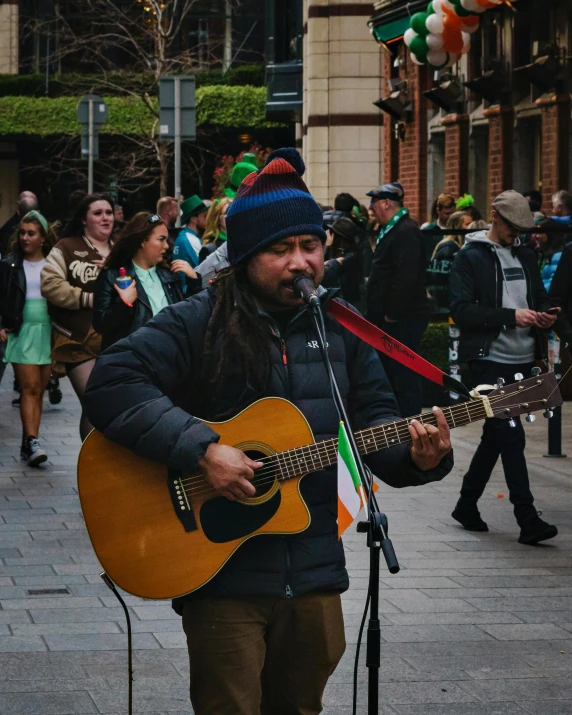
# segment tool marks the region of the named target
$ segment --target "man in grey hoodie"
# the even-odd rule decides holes
[[[540,330],[550,328],[556,320],[556,313],[544,288],[534,253],[520,244],[519,233],[535,226],[527,200],[515,191],[505,191],[493,200],[490,230],[468,235],[463,249],[455,257],[450,276],[451,316],[460,329],[459,358],[469,364],[472,379],[475,384],[496,383],[500,378],[507,383],[514,382],[516,374],[528,375],[534,366],[536,350],[540,345]],[[519,543],[532,544],[555,537],[558,529],[539,518],[530,489],[524,450],[525,434],[519,417],[512,422],[496,418],[485,420],[481,441],[463,481],[460,498],[451,516],[470,531],[489,531],[480,515],[477,505],[500,455],[516,519],[521,529]]]

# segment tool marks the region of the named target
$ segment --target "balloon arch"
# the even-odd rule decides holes
[[[419,65],[425,64],[436,70],[454,65],[470,48],[471,36],[479,27],[479,16],[487,10],[502,4],[506,0],[431,0],[427,8],[427,12],[418,12],[411,17],[410,26],[404,34],[404,42],[409,48],[413,62]]]

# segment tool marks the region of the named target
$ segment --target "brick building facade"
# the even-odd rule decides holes
[[[523,191],[537,188],[542,192],[544,208],[549,214],[553,192],[571,187],[571,70],[568,58],[572,53],[572,5],[566,0],[556,0],[548,6],[540,0],[519,0],[512,9],[504,5],[481,16],[481,27],[473,36],[472,49],[451,72],[461,95],[445,109],[436,105],[424,93],[440,84],[443,75],[413,63],[401,37],[384,40],[382,68],[384,93],[389,94],[388,82],[407,81],[406,90],[410,104],[406,117],[401,119],[384,114],[383,177],[384,181],[399,180],[404,185],[408,206],[417,220],[424,220],[434,197],[444,191],[459,195],[469,192],[475,196],[479,208],[487,216],[491,198],[508,187]],[[383,37],[384,27],[398,25],[398,19],[426,9],[426,3],[414,0],[407,4],[401,0],[380,0],[369,24]]]

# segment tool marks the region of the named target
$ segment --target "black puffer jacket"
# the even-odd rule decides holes
[[[11,255],[0,262],[0,326],[11,331],[17,335],[23,323],[23,314],[26,297],[26,280],[22,257]]]
[[[385,315],[394,320],[404,320],[417,317],[424,317],[429,314],[430,306],[426,291],[426,261],[423,237],[415,221],[406,216],[400,220],[390,232],[377,243],[367,286],[367,318],[377,325],[383,325]]]
[[[556,306],[560,306],[562,310],[555,325],[555,329],[564,341],[572,348],[572,244],[563,251],[563,252],[550,286],[549,296]]]
[[[450,276],[451,316],[461,331],[459,351],[460,361],[467,361],[486,358],[489,354],[491,344],[499,335],[501,330],[516,326],[515,309],[502,308],[503,288],[503,279],[502,268],[494,247],[483,241],[465,242],[464,248],[457,253],[453,261]],[[552,305],[542,282],[534,252],[526,246],[518,245],[513,248],[513,253],[519,260],[523,267],[527,285],[527,302],[530,309],[538,311],[547,311]],[[543,346],[540,331],[534,328],[538,354],[543,354]]]
[[[258,398],[268,396],[286,397],[304,413],[317,441],[337,436],[338,419],[311,321],[305,310],[292,319],[281,336],[279,326],[265,313],[259,317],[268,324],[270,373],[267,387],[261,395],[247,388],[240,354],[217,391],[205,401],[198,399],[204,334],[214,303],[212,288],[163,311],[138,332],[116,344],[98,358],[86,390],[86,408],[91,422],[109,438],[144,456],[169,465],[173,468],[194,470],[209,444],[218,440],[218,434],[195,417],[214,420],[235,414]],[[289,536],[259,536],[246,542],[214,578],[190,597],[258,595],[298,595],[321,588],[344,591],[348,586],[343,547],[337,536],[337,488],[335,467],[307,475],[301,482],[301,492],[312,514],[311,526],[301,534]],[[326,314],[329,352],[355,430],[398,419],[398,409],[376,352]],[[453,468],[452,454],[447,455],[437,469],[421,473],[410,459],[407,443],[367,457],[372,471],[392,487],[420,485],[443,478]]]
[[[102,350],[123,338],[131,334],[147,323],[153,316],[149,299],[135,272],[133,263],[126,267],[127,274],[132,276],[136,284],[138,298],[132,308],[123,302],[114,287],[115,282],[119,275],[118,269],[107,268],[101,271],[98,278],[94,294],[93,326],[96,331],[102,335]],[[183,300],[183,295],[181,282],[178,276],[157,265],[157,274],[163,286],[168,303],[172,304]]]

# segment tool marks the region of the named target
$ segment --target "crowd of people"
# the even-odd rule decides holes
[[[545,344],[540,333],[555,327],[565,343],[571,343],[572,225],[572,194],[562,190],[554,195],[550,215],[543,214],[540,192],[505,192],[494,200],[486,222],[470,195],[440,194],[434,201],[428,221],[420,227],[409,215],[402,186],[396,182],[370,190],[368,207],[348,193],[337,194],[333,206],[321,206],[325,259],[323,286],[337,288],[343,298],[363,311],[371,322],[417,353],[429,321],[447,319],[460,331],[460,360],[467,362],[475,382],[526,372],[542,354]],[[49,225],[31,191],[21,193],[15,214],[0,230],[0,305],[2,366],[13,364],[22,424],[21,457],[34,466],[48,459],[39,439],[43,395],[47,388],[52,402],[62,399],[57,379],[67,375],[82,406],[89,377],[99,352],[146,324],[159,310],[204,290],[229,264],[226,215],[243,180],[258,169],[249,154],[234,168],[224,197],[210,201],[193,194],[180,203],[172,196],[161,197],[154,212],[140,212],[127,221],[120,206],[107,195],[76,191],[70,198],[70,219]],[[529,489],[519,486],[526,476],[523,427],[507,430],[505,423],[487,421],[482,446],[468,474],[469,483],[475,473],[483,489],[497,458],[501,454],[513,499],[532,503]],[[382,362],[403,417],[421,413],[423,392],[420,377],[380,352]],[[466,527],[486,528],[476,508],[477,489],[465,486],[454,514]],[[92,427],[84,411],[79,425],[82,440]],[[516,517],[521,525],[535,521],[527,509],[525,518]],[[506,457],[508,446],[519,458]],[[479,463],[484,452],[491,464]]]
[[[254,471],[261,466],[241,451],[220,443],[212,423],[234,415],[262,396],[285,397],[301,409],[318,441],[338,434],[338,418],[310,319],[301,306],[293,280],[304,274],[326,289],[317,293],[323,302],[337,295],[364,311],[373,324],[417,353],[430,319],[449,319],[460,333],[459,354],[475,384],[515,381],[515,373],[530,374],[537,361],[545,359],[547,331],[558,333],[564,346],[572,343],[572,194],[555,194],[551,215],[543,215],[540,194],[503,191],[481,215],[471,196],[438,195],[428,222],[420,228],[408,211],[405,191],[399,182],[383,184],[368,191],[368,207],[347,192],[337,195],[333,206],[318,206],[303,181],[304,164],[296,149],[274,151],[260,170],[248,156],[235,166],[223,197],[210,201],[193,194],[180,203],[173,197],[162,197],[153,211],[142,211],[128,219],[109,195],[75,193],[70,199],[70,220],[50,225],[30,192],[21,193],[15,215],[0,230],[0,344],[4,364],[12,364],[21,395],[22,458],[34,467],[48,458],[39,440],[43,396],[48,385],[67,375],[82,406],[80,433],[84,439],[94,424],[110,438],[175,470],[199,470],[217,492],[231,501],[254,496]],[[335,466],[309,473],[304,482],[304,497],[312,516],[312,527],[300,534],[249,539],[205,587],[173,603],[188,636],[192,701],[196,712],[229,712],[253,712],[264,698],[294,698],[306,712],[319,712],[322,690],[345,648],[339,593],[349,587],[342,546],[337,534]],[[357,338],[325,312],[324,325],[340,388],[356,426],[369,427],[422,412],[422,386],[419,376]],[[485,419],[481,441],[465,476],[452,517],[469,531],[488,531],[477,505],[500,456],[522,544],[532,545],[557,536],[557,527],[544,521],[536,509],[527,474],[524,431],[520,421]],[[437,427],[412,418],[407,427],[411,441],[368,456],[368,464],[381,479],[394,487],[423,485],[446,477],[453,465],[448,425],[441,410],[433,408]],[[230,649],[212,634],[221,612],[237,646]],[[282,692],[284,653],[297,689]],[[303,640],[306,629],[312,633],[312,648]],[[258,624],[246,634],[243,624]]]

